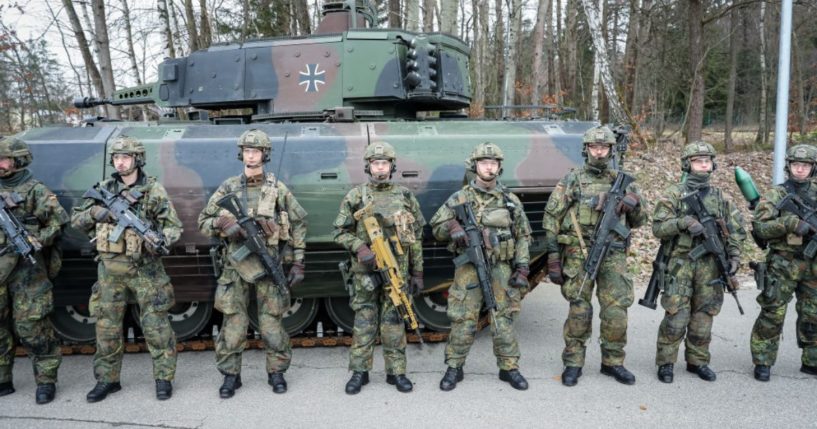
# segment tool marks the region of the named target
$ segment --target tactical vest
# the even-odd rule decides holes
[[[364,239],[369,245],[371,243],[362,222],[362,218],[369,209],[376,218],[386,236],[396,235],[401,244],[406,246],[416,242],[414,227],[416,220],[410,210],[409,203],[411,199],[410,191],[397,185],[392,185],[388,191],[371,192],[365,183],[361,188],[360,200],[354,205],[357,224],[357,237]]]
[[[716,219],[716,222],[726,228],[727,206],[720,189],[712,187],[710,187],[703,199],[703,205],[707,212]],[[697,237],[693,237],[685,231],[681,231],[677,237],[673,253],[685,253],[697,246],[702,239],[702,236]],[[687,215],[695,216],[691,210],[681,199],[691,194],[693,192],[684,188],[679,196],[679,205],[675,208],[677,217],[681,218]]]
[[[493,261],[510,261],[515,257],[514,216],[515,204],[506,189],[498,184],[496,189],[500,193],[486,193],[476,189],[471,190],[474,215],[478,224],[482,226],[484,242],[486,246],[487,256]]]
[[[10,213],[20,221],[31,234],[37,237],[41,228],[39,220],[32,214],[35,208],[30,196],[35,186],[42,183],[33,178],[14,188],[0,188],[0,198],[5,198],[6,194],[15,193],[22,199]],[[43,249],[42,254],[48,276],[53,279],[58,273],[62,265],[62,250],[59,246],[59,242],[55,240],[54,245]],[[0,282],[4,281],[13,271],[19,259],[19,255],[12,250],[0,257]],[[0,228],[0,249],[8,245],[6,234]]]

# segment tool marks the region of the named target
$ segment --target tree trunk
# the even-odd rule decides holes
[[[634,101],[635,97],[636,66],[638,59],[639,48],[640,38],[639,40],[641,21],[640,0],[629,0],[629,16],[628,27],[625,51],[623,75],[624,79],[623,96],[625,109],[631,112],[635,111]]]
[[[535,105],[542,104],[542,93],[544,88],[546,94],[546,89],[548,81],[548,73],[547,62],[544,57],[545,53],[545,47],[550,36],[545,37],[545,21],[549,18],[546,14],[550,5],[550,0],[539,0],[537,8],[537,17],[534,29],[533,43],[534,43],[532,71],[533,79],[530,104]]]
[[[437,1],[435,0],[423,0],[423,9],[422,13],[423,17],[423,32],[433,32],[434,28],[433,21],[434,13]]]
[[[797,124],[798,130],[801,136],[805,136],[807,132],[806,128],[807,116],[807,107],[805,103],[805,87],[803,79],[802,66],[801,61],[802,61],[796,29],[792,31],[791,60],[792,66],[791,77],[792,75],[791,84],[792,88],[791,92],[794,96],[794,100],[797,106]]]
[[[176,58],[176,54],[171,26],[170,17],[167,0],[157,0],[157,6],[159,17],[163,30],[163,40],[165,44],[165,56],[171,58]]]
[[[212,43],[212,34],[210,24],[209,16],[208,16],[206,0],[199,0],[200,12],[200,21],[199,44],[199,49],[205,49],[209,47]],[[307,26],[308,24],[308,18],[307,20]],[[162,0],[158,0],[161,2]],[[303,0],[304,2],[307,0]]]
[[[703,9],[702,0],[688,0],[688,33],[689,47],[688,51],[691,80],[691,87],[686,124],[686,143],[701,140],[702,136],[704,101],[704,55],[702,34],[703,30]]]
[[[564,59],[562,47],[563,40],[562,25],[562,0],[556,0],[556,32],[553,36],[554,44],[553,42],[554,64],[551,70],[553,70],[553,86],[555,99],[557,104],[563,104],[563,99],[562,91],[563,85],[562,86],[563,67]]]
[[[307,0],[295,0],[294,4],[296,19],[299,29],[299,34],[303,35],[307,35],[311,34],[310,18],[308,8]]]
[[[94,60],[92,55],[80,21],[73,4],[72,0],[63,0],[63,5],[65,9],[72,27],[85,67],[88,72],[91,81],[98,96],[103,97],[105,93],[101,77],[100,72]]]
[[[726,153],[730,153],[733,148],[732,134],[737,73],[738,41],[739,9],[735,8],[730,11],[730,25],[729,29],[730,33],[729,39],[730,47],[730,57],[729,74],[727,92],[727,98],[724,143]]]
[[[634,124],[628,117],[624,111],[616,91],[616,86],[614,82],[610,66],[607,57],[605,42],[601,32],[601,25],[599,19],[599,15],[592,0],[581,0],[581,4],[585,12],[594,47],[597,53],[597,60],[599,64],[600,74],[610,107],[615,122],[620,123]]]
[[[508,54],[505,66],[505,76],[503,88],[503,106],[515,105],[517,55],[518,49],[518,38],[520,37],[522,16],[522,0],[512,0],[509,12],[509,22],[510,30],[508,42]],[[504,110],[503,117],[511,117],[512,111]]]
[[[414,32],[419,31],[420,27],[420,11],[419,0],[404,0],[403,4],[404,12],[405,19],[404,24],[406,30]]]
[[[758,124],[758,132],[754,143],[764,145],[768,142],[768,119],[767,106],[768,102],[767,95],[768,82],[767,77],[768,75],[766,63],[766,39],[765,35],[766,31],[765,18],[766,13],[765,2],[759,2],[759,13],[760,17],[759,22],[760,53],[759,57],[761,78],[760,97],[760,106]]]
[[[186,21],[186,25],[189,39],[188,44],[188,48],[190,53],[191,53],[199,49],[198,42],[199,39],[198,32],[196,25],[196,21],[194,13],[192,0],[184,0],[184,6]]]
[[[577,74],[578,68],[578,58],[577,54],[578,46],[577,37],[578,30],[577,26],[578,20],[578,6],[576,6],[575,0],[567,0],[565,8],[566,12],[565,33],[566,31],[565,46],[565,89],[574,102],[580,98],[577,90],[578,78]]]
[[[474,73],[473,87],[470,111],[470,117],[480,117],[484,115],[484,77],[483,50],[486,28],[482,26],[482,19],[481,15],[482,9],[479,5],[484,2],[480,0],[472,0],[472,4],[474,32],[474,37],[471,67]]]
[[[458,1],[454,0],[443,0],[441,5],[440,18],[440,31],[446,33],[453,35],[457,35],[457,25],[458,5]]]
[[[388,0],[388,28],[402,28],[401,11],[401,4],[400,0]]]
[[[594,51],[593,76],[593,81],[591,93],[591,119],[594,121],[599,121],[599,89],[601,85],[600,66],[602,52]],[[596,0],[598,5],[600,15],[604,17],[605,11],[605,0]],[[590,21],[588,17],[588,22]]]
[[[133,39],[130,15],[130,11],[128,5],[127,0],[121,0],[123,17],[124,21],[125,29],[126,44],[132,72],[136,81],[137,85],[142,85],[142,80],[139,71],[133,43]]]
[[[493,62],[495,73],[493,86],[496,90],[494,100],[498,100],[502,105],[503,95],[503,90],[505,66],[505,18],[502,5],[504,0],[495,0],[495,17],[496,17],[494,38],[495,46]]]
[[[61,44],[65,52],[68,63],[74,74],[80,94],[83,98],[85,95],[83,88],[83,79],[79,70],[72,59],[72,52],[69,51],[66,41],[66,36],[63,30],[62,24],[58,19],[52,5],[48,1],[46,5],[60,35]],[[89,90],[89,96],[91,95]]]

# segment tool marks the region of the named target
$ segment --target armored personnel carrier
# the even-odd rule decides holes
[[[532,257],[543,253],[542,215],[546,198],[561,177],[581,160],[581,134],[594,123],[556,120],[472,120],[462,113],[471,100],[468,45],[452,35],[375,28],[375,11],[358,0],[326,1],[317,33],[308,36],[264,39],[215,45],[182,58],[167,59],[159,66],[157,82],[116,91],[110,99],[77,99],[76,106],[152,104],[184,115],[147,122],[96,120],[74,128],[60,127],[32,129],[17,135],[29,144],[34,155],[33,174],[55,191],[64,207],[70,211],[90,186],[112,173],[107,152],[110,142],[119,135],[135,136],[147,146],[147,173],[157,176],[167,189],[185,226],[183,236],[164,260],[175,288],[177,305],[171,311],[171,323],[181,340],[212,331],[215,282],[209,251],[212,243],[197,231],[196,218],[217,186],[227,177],[240,173],[236,143],[238,135],[252,127],[265,131],[273,142],[273,154],[267,167],[290,187],[309,214],[306,282],[293,291],[293,305],[284,322],[290,334],[317,335],[319,321],[323,331],[351,331],[354,315],[337,264],[349,255],[333,243],[332,224],[343,196],[352,187],[367,180],[363,167],[363,151],[373,140],[386,140],[399,151],[395,180],[416,192],[427,220],[449,195],[464,184],[464,160],[476,144],[488,139],[505,150],[503,182],[521,197],[534,231]],[[94,319],[88,315],[87,302],[96,274],[93,250],[85,235],[69,228],[62,243],[65,257],[63,268],[55,283],[56,310],[53,319],[58,335],[71,344],[94,341]],[[454,272],[450,253],[426,231],[424,237],[427,290],[417,300],[417,311],[426,332],[447,330],[446,291]]]

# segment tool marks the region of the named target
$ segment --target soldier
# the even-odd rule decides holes
[[[515,389],[526,390],[529,385],[518,369],[520,353],[514,330],[514,321],[520,310],[522,296],[528,289],[530,226],[520,200],[497,180],[502,171],[503,152],[496,144],[485,142],[476,146],[466,161],[466,169],[475,175],[473,179],[460,190],[456,192],[440,207],[431,220],[434,236],[441,241],[450,241],[449,250],[460,255],[468,244],[467,237],[462,225],[457,221],[453,207],[464,201],[472,204],[474,214],[484,236],[496,237],[498,242],[493,244],[490,250],[486,249],[491,267],[492,287],[497,306],[491,320],[493,339],[493,348],[499,369],[499,379],[510,383]],[[454,281],[449,290],[447,315],[451,321],[451,328],[444,358],[448,367],[440,383],[440,390],[451,391],[464,377],[462,368],[476,334],[478,320],[483,301],[482,289],[474,286],[479,282],[474,264],[466,263],[455,268]]]
[[[367,148],[364,155],[365,166],[364,170],[369,177],[368,183],[361,184],[349,191],[342,201],[335,223],[335,242],[353,253],[350,270],[353,275],[353,289],[350,304],[355,313],[352,344],[350,352],[349,369],[354,372],[345,387],[346,394],[357,394],[369,380],[369,371],[372,367],[374,343],[379,332],[382,345],[388,384],[395,385],[399,392],[410,392],[414,387],[406,375],[406,334],[403,320],[383,288],[374,283],[371,273],[376,267],[375,255],[370,247],[371,241],[364,226],[361,208],[369,208],[380,224],[386,237],[397,235],[404,253],[395,255],[403,278],[408,280],[410,271],[409,293],[415,295],[423,289],[422,231],[425,221],[418,202],[410,190],[391,181],[392,175],[396,170],[396,154],[394,148],[387,142],[373,142]]]
[[[795,194],[813,206],[817,200],[817,186],[814,182],[817,148],[806,145],[795,145],[788,150],[786,168],[788,180],[767,192],[755,210],[752,234],[769,248],[766,260],[767,271],[764,278],[758,279],[764,290],[757,298],[761,311],[754,325],[751,336],[751,350],[754,366],[754,378],[760,381],[769,381],[770,369],[776,360],[780,337],[788,305],[794,294],[797,298],[797,332],[798,346],[803,349],[801,372],[817,376],[817,280],[812,273],[812,261],[802,253],[805,249],[804,240],[815,232],[809,225],[792,213],[777,209],[777,204],[788,194]]]
[[[98,280],[93,286],[88,309],[96,319],[96,352],[94,358],[94,373],[97,383],[85,398],[91,403],[104,400],[108,394],[121,390],[120,377],[123,353],[123,318],[126,310],[128,294],[132,294],[139,306],[141,326],[152,358],[157,400],[166,400],[172,396],[172,387],[176,366],[176,339],[168,318],[168,310],[175,304],[174,291],[156,248],[128,227],[115,243],[108,240],[113,237],[116,219],[110,210],[94,199],[88,198],[73,209],[71,226],[94,237],[98,258]],[[153,177],[144,173],[145,149],[141,142],[131,137],[119,136],[111,144],[109,161],[116,171],[109,178],[96,185],[133,202],[131,208],[141,219],[152,225],[163,235],[168,246],[176,242],[182,233],[182,225],[164,187]]]
[[[667,280],[661,298],[661,304],[666,313],[658,331],[656,362],[659,380],[666,383],[673,382],[673,367],[676,360],[681,340],[686,336],[685,356],[687,364],[687,371],[697,374],[702,380],[715,381],[717,375],[708,365],[711,357],[709,350],[713,317],[719,313],[724,299],[723,286],[717,282],[720,275],[714,255],[709,254],[693,260],[688,253],[700,243],[705,228],[694,215],[689,214],[686,205],[680,200],[693,192],[700,192],[705,209],[728,231],[727,248],[730,263],[729,276],[735,275],[739,267],[741,250],[740,246],[745,236],[740,214],[731,200],[724,196],[720,189],[709,186],[711,174],[716,169],[714,148],[710,144],[699,141],[686,145],[681,156],[682,170],[688,174],[684,182],[670,186],[656,204],[653,219],[653,233],[659,240],[672,240],[673,244],[667,269]]]
[[[48,278],[54,276],[59,269],[58,250],[48,248],[54,245],[68,219],[68,215],[60,205],[55,195],[40,182],[32,177],[32,173],[26,168],[34,160],[26,143],[13,137],[0,138],[0,193],[12,215],[20,221],[31,234],[31,245],[38,250],[44,247],[46,251],[34,253],[35,265],[12,250],[0,256],[0,397],[15,392],[12,382],[12,370],[15,354],[15,339],[11,325],[32,361],[37,387],[35,397],[37,404],[47,404],[55,398],[57,374],[61,361],[59,344],[48,316],[53,310],[52,284]],[[1,241],[8,245],[9,238],[0,230]]]
[[[260,330],[266,350],[266,367],[269,383],[275,393],[285,393],[288,387],[283,373],[290,367],[291,355],[290,339],[281,321],[290,307],[290,289],[304,280],[304,256],[307,214],[284,183],[278,180],[273,173],[264,171],[264,165],[270,160],[272,147],[269,137],[262,130],[252,129],[243,133],[238,140],[238,158],[243,164],[243,174],[226,179],[210,198],[207,205],[198,218],[199,229],[204,235],[221,238],[225,243],[221,256],[222,264],[215,300],[215,307],[223,313],[223,322],[216,344],[217,369],[225,376],[219,391],[220,398],[231,398],[241,386],[242,353],[247,344],[248,308],[251,292],[256,296]],[[233,215],[218,206],[217,202],[228,194],[237,194],[263,233],[269,254],[292,263],[286,284],[276,284],[264,269],[257,254],[240,255],[247,234]]]
[[[595,282],[586,280],[583,265],[588,247],[593,238],[596,224],[600,219],[605,195],[611,188],[619,172],[609,167],[616,135],[607,127],[601,126],[588,130],[583,137],[584,166],[570,171],[558,184],[548,201],[543,219],[548,257],[548,272],[550,280],[561,287],[562,296],[569,301],[569,310],[563,333],[565,344],[562,357],[565,368],[562,375],[562,383],[566,386],[576,386],[585,362],[586,343],[592,332],[593,307],[591,302],[594,288],[600,305],[601,373],[613,377],[620,383],[631,385],[635,383],[635,378],[623,365],[627,338],[628,310],[634,299],[633,282],[628,273],[626,262],[627,241],[617,241],[612,244],[600,268]],[[641,197],[636,185],[630,184],[617,210],[627,228],[638,228],[646,222],[647,214],[641,203]]]

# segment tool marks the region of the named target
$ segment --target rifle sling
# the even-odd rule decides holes
[[[580,247],[582,254],[585,259],[587,258],[587,254],[586,245],[583,238],[576,216],[575,209],[574,211],[575,205],[573,209],[572,207],[568,212],[570,216],[574,231],[578,239]]]

